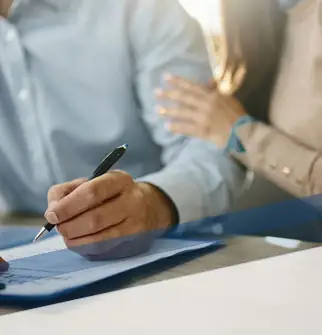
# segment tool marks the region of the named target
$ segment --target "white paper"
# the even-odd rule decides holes
[[[289,239],[273,237],[266,237],[265,240],[267,243],[272,244],[283,247],[289,249],[296,249],[300,246],[301,242],[301,241]]]
[[[205,242],[186,240],[169,239],[163,238],[155,240],[151,249],[146,253],[135,257],[112,261],[91,262],[86,260],[73,252],[66,249],[63,240],[60,236],[56,236],[44,240],[34,244],[13,248],[2,252],[2,257],[11,262],[9,271],[1,275],[2,282],[6,285],[6,288],[0,292],[0,302],[1,296],[22,297],[29,297],[33,299],[39,296],[49,296],[80,287],[139,267],[166,258],[182,253],[205,248],[213,245],[222,244],[219,242]]]
[[[54,251],[61,250],[66,248],[62,236],[55,236],[45,240],[41,240],[37,243],[24,245],[19,247],[16,247],[1,251],[1,257],[7,261],[10,261],[21,258],[33,256]]]

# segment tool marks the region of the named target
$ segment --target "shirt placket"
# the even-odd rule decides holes
[[[30,76],[28,74],[24,52],[18,33],[15,27],[6,20],[0,20],[1,45],[0,58],[2,71],[6,79],[6,83],[11,94],[21,128],[25,141],[28,152],[28,156],[29,160],[31,177],[36,189],[42,189],[44,185],[48,186],[50,176],[40,132],[39,129],[37,117],[35,109],[37,105],[33,104]]]

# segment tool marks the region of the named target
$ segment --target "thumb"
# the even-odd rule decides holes
[[[48,208],[51,207],[63,198],[72,192],[82,184],[88,180],[85,178],[79,178],[81,179],[76,179],[72,181],[60,184],[55,185],[50,188],[48,192],[47,198],[48,204]]]

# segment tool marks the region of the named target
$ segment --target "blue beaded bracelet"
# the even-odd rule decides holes
[[[244,153],[245,149],[238,137],[236,132],[238,128],[239,127],[248,123],[255,122],[254,118],[248,115],[242,117],[236,121],[231,130],[231,133],[225,149],[225,153],[235,152],[238,153]]]

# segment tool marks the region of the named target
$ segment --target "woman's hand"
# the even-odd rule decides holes
[[[246,113],[239,101],[231,96],[221,94],[214,85],[204,86],[179,77],[166,74],[165,78],[172,88],[165,90],[157,89],[156,94],[159,99],[166,100],[173,102],[178,106],[174,108],[159,107],[159,113],[165,117],[170,119],[169,128],[173,133],[196,137],[214,142],[220,147],[225,147],[229,138],[232,126],[238,119],[246,114]]]

